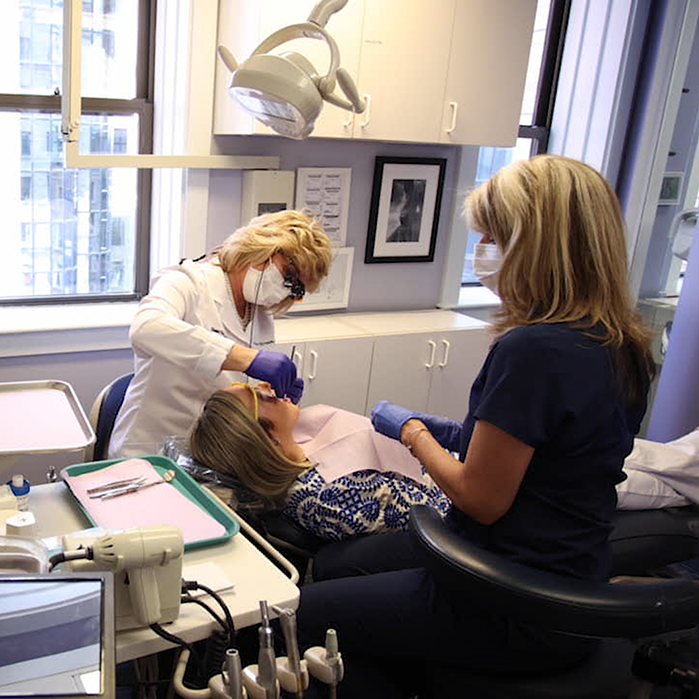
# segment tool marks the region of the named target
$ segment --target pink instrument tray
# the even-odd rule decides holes
[[[168,457],[157,455],[136,457],[149,463],[160,476],[170,469],[176,473],[174,479],[167,483],[104,501],[86,497],[86,488],[98,484],[96,478],[86,478],[81,483],[80,475],[93,474],[110,467],[109,476],[105,473],[105,480],[109,481],[124,477],[127,459],[108,460],[71,465],[62,469],[61,474],[88,519],[95,526],[107,529],[119,529],[156,524],[166,524],[177,526],[182,530],[187,550],[223,542],[239,532],[239,523],[224,506],[204,489],[183,469]],[[190,512],[190,517],[183,516],[186,509]],[[124,469],[118,469],[123,462]],[[141,465],[150,471],[146,464]],[[197,509],[192,509],[192,502]]]

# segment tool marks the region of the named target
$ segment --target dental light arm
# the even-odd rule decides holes
[[[346,5],[347,0],[322,0],[312,10],[306,22],[287,26],[273,33],[259,44],[248,59],[240,64],[225,46],[218,46],[219,57],[232,74],[228,91],[244,109],[279,134],[298,139],[306,138],[312,131],[325,101],[343,109],[357,113],[363,112],[366,106],[348,72],[339,67],[340,56],[337,44],[324,27],[330,16]],[[330,49],[330,64],[326,76],[319,76],[314,67],[303,55],[292,51],[276,56],[268,52],[287,42],[299,38],[310,38],[325,41]],[[334,92],[338,84],[346,99]]]
[[[127,571],[129,582],[129,592],[134,618],[145,626],[158,622],[161,617],[160,593],[155,572],[156,567],[165,565],[175,559],[182,557],[184,550],[182,534],[178,528],[167,526],[151,526],[109,533],[96,540],[90,548],[92,553],[91,558],[96,562],[115,573],[123,571]],[[179,576],[175,584],[180,584]]]

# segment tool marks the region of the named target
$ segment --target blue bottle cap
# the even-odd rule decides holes
[[[7,483],[10,487],[13,493],[16,497],[23,496],[28,494],[30,490],[30,485],[29,481],[22,476],[14,475]]]

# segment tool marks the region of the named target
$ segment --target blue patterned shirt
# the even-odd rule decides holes
[[[392,530],[406,530],[408,523],[408,514],[411,506],[417,504],[431,505],[444,517],[450,506],[450,501],[427,474],[424,486],[403,475],[372,470],[364,470],[340,477],[328,483],[315,468],[310,468],[295,481],[288,493],[284,513],[305,529],[324,539],[336,541],[360,535],[372,534]]]

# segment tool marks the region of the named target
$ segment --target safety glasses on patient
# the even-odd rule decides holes
[[[250,393],[253,399],[253,412],[255,420],[259,420],[259,406],[260,402],[276,402],[278,399],[273,390],[264,386],[253,386],[253,385],[241,382],[232,382],[229,386],[241,386],[246,388]]]

